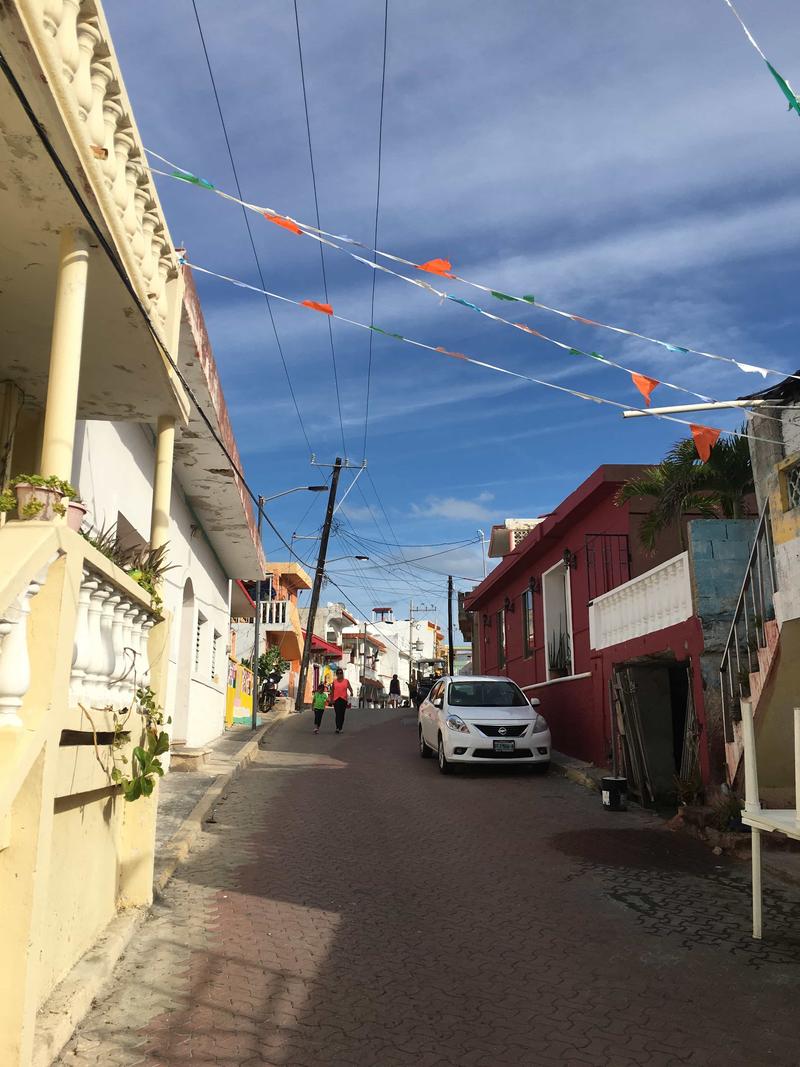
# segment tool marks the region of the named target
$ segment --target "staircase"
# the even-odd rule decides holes
[[[781,648],[781,628],[775,617],[774,601],[777,589],[770,521],[769,501],[760,516],[742,587],[720,666],[720,685],[725,738],[725,751],[728,781],[732,786],[739,772],[744,746],[742,727],[742,706],[746,703],[758,731],[764,717],[765,691],[769,688]]]

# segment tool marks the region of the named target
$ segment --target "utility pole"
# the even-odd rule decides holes
[[[449,675],[452,676],[454,672],[454,640],[453,617],[452,607],[453,591],[453,577],[448,575],[448,600],[447,604],[448,626],[448,657]]]
[[[259,573],[256,585],[256,609],[254,629],[254,646],[251,662],[253,670],[253,693],[251,726],[254,731],[256,730],[260,691],[259,662],[260,655],[259,650],[259,640],[261,605],[261,573],[259,564]],[[259,495],[257,504],[258,512],[258,520],[257,529],[258,533],[257,542],[260,549],[262,545],[262,528],[264,497]]]
[[[408,682],[409,692],[409,696],[411,699],[413,682],[413,645],[414,641],[413,632],[414,627],[413,610],[413,597],[409,602],[409,678]]]
[[[363,640],[362,665],[361,686],[359,696],[359,706],[366,706],[366,672],[367,650],[367,622],[366,619],[364,623]]]
[[[306,627],[304,644],[295,703],[295,711],[302,711],[315,622],[324,573],[328,544],[334,512],[337,489],[342,466],[341,457],[336,457],[332,476],[328,502],[321,539]]]

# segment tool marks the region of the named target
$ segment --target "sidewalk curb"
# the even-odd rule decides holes
[[[32,1067],[49,1067],[67,1044],[112,976],[117,964],[125,953],[140,926],[150,914],[152,905],[120,911],[107,925],[98,939],[59,984],[39,1011],[35,1032]],[[233,781],[254,758],[264,737],[272,733],[290,713],[287,709],[259,727],[251,739],[237,753],[234,764],[211,784],[176,833],[165,843],[155,864],[153,894],[154,902],[159,898],[181,862],[186,858],[202,829],[204,819]]]
[[[591,764],[565,755],[553,749],[551,753],[551,769],[554,773],[586,788],[593,791],[600,791],[600,779],[605,772]]]

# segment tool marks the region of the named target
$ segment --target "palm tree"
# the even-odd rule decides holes
[[[692,437],[677,442],[658,465],[649,468],[641,475],[626,482],[617,493],[616,502],[619,506],[634,498],[649,498],[655,501],[654,507],[643,519],[639,533],[642,544],[651,552],[655,549],[657,534],[679,523],[682,546],[686,547],[682,519],[687,514],[708,517],[740,518],[745,510],[745,499],[753,490],[753,475],[746,435],[718,441],[706,463],[700,463]]]

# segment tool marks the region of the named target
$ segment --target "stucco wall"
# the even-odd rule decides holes
[[[164,606],[172,617],[166,711],[173,717],[172,738],[199,747],[222,733],[224,727],[228,629],[228,581],[185,498],[179,484],[173,479],[170,522],[169,557],[173,568],[167,572],[163,590]],[[86,422],[78,424],[72,478],[96,526],[107,526],[117,521],[120,512],[145,542],[149,539],[154,454],[153,436],[147,427],[132,423]],[[198,611],[207,619],[201,630],[201,641],[196,670],[194,652]],[[191,581],[193,604],[183,612],[184,592],[187,581]],[[216,657],[216,675],[212,675],[212,643],[214,631],[219,634]],[[179,651],[189,649],[188,670],[179,669]]]

